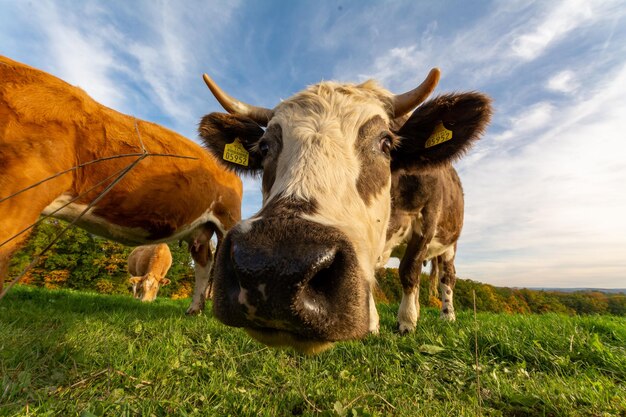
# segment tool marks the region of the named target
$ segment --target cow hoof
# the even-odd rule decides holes
[[[197,315],[201,314],[205,307],[205,299],[201,296],[199,301],[196,297],[194,297],[191,303],[186,312],[186,315]]]
[[[191,307],[190,307],[186,310],[185,314],[189,316],[199,315],[201,311]]]
[[[203,310],[203,307],[199,307],[192,305],[187,309],[185,314],[189,316],[193,316],[201,314]]]
[[[413,324],[402,323],[398,323],[398,330],[401,335],[406,335],[414,332],[416,326]]]
[[[440,319],[447,321],[453,322],[456,320],[456,316],[454,312],[443,313],[443,311],[440,316]]]

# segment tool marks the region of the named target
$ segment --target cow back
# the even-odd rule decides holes
[[[168,245],[163,243],[161,244],[140,246],[134,249],[129,256],[128,263],[129,273],[133,276],[142,276],[150,272],[164,278],[172,263],[172,257]]]

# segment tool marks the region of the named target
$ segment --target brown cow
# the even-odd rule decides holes
[[[0,289],[6,276],[10,257],[24,243],[27,233],[11,239],[38,219],[40,214],[56,212],[53,216],[70,221],[76,219],[118,173],[136,159],[137,155],[87,164],[94,160],[124,154],[141,154],[144,150],[153,154],[171,154],[189,156],[195,159],[152,156],[143,159],[78,221],[77,225],[93,233],[129,245],[184,240],[188,242],[195,264],[196,280],[193,299],[187,313],[199,313],[204,307],[204,294],[208,284],[212,258],[208,243],[215,232],[219,238],[240,219],[242,185],[239,178],[216,163],[215,159],[199,145],[161,126],[119,113],[94,101],[82,90],[46,73],[0,56]],[[82,164],[83,167],[54,178],[35,188],[9,197],[44,179]]]
[[[150,302],[155,300],[160,286],[169,284],[170,280],[165,277],[172,263],[172,256],[168,245],[164,243],[139,246],[134,249],[129,256],[128,261],[128,269],[131,276],[129,280],[132,285],[133,292],[133,296],[139,299],[143,302]]]
[[[464,153],[479,137],[490,119],[490,98],[477,92],[444,95],[425,103],[406,116],[431,93],[439,80],[439,71],[435,68],[420,86],[407,93],[395,96],[371,80],[358,85],[323,82],[312,86],[277,105],[273,110],[247,105],[228,96],[207,75],[204,80],[229,114],[214,113],[203,117],[199,133],[216,156],[232,152],[234,147],[247,153],[249,161],[247,167],[224,161],[238,171],[262,172],[263,207],[253,218],[241,222],[229,231],[217,253],[214,281],[214,313],[225,324],[244,328],[255,338],[269,345],[289,345],[306,352],[315,352],[325,349],[335,341],[360,338],[378,330],[378,316],[372,295],[375,266],[384,261],[388,230],[392,235],[410,223],[412,236],[403,269],[404,302],[398,315],[401,331],[411,331],[415,326],[417,276],[423,260],[442,255],[446,261],[443,277],[446,292],[454,286],[452,262],[460,228],[462,196],[457,176],[450,164]],[[453,318],[450,298],[447,307],[444,317]],[[268,126],[264,133],[258,132],[257,124]]]

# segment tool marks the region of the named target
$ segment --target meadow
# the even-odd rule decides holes
[[[357,342],[339,343],[331,350],[311,358],[289,350],[273,350],[254,342],[241,330],[226,327],[213,318],[209,307],[200,317],[187,317],[183,314],[189,301],[160,298],[153,304],[142,304],[128,296],[17,286],[0,303],[0,415],[5,416],[310,416],[626,416],[626,318],[607,315],[572,316],[561,314],[501,314],[478,312],[475,320],[472,310],[459,311],[457,323],[440,322],[436,309],[424,308],[416,333],[402,337],[394,331],[397,304],[380,304],[381,334]]]

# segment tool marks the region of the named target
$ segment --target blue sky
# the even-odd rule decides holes
[[[94,99],[123,112],[165,125],[196,141],[196,126],[203,114],[221,110],[200,78],[203,72],[209,73],[226,91],[247,102],[270,107],[310,84],[329,79],[356,82],[373,77],[393,92],[404,92],[419,83],[431,67],[438,66],[443,72],[437,92],[480,90],[494,97],[496,113],[487,134],[457,166],[465,187],[466,209],[465,224],[457,255],[457,275],[497,285],[541,287],[626,287],[626,21],[626,2],[605,0],[467,2],[365,1],[26,1],[0,0],[0,54],[42,69],[86,90]],[[260,207],[260,186],[256,180],[245,179],[244,215],[249,216]]]

